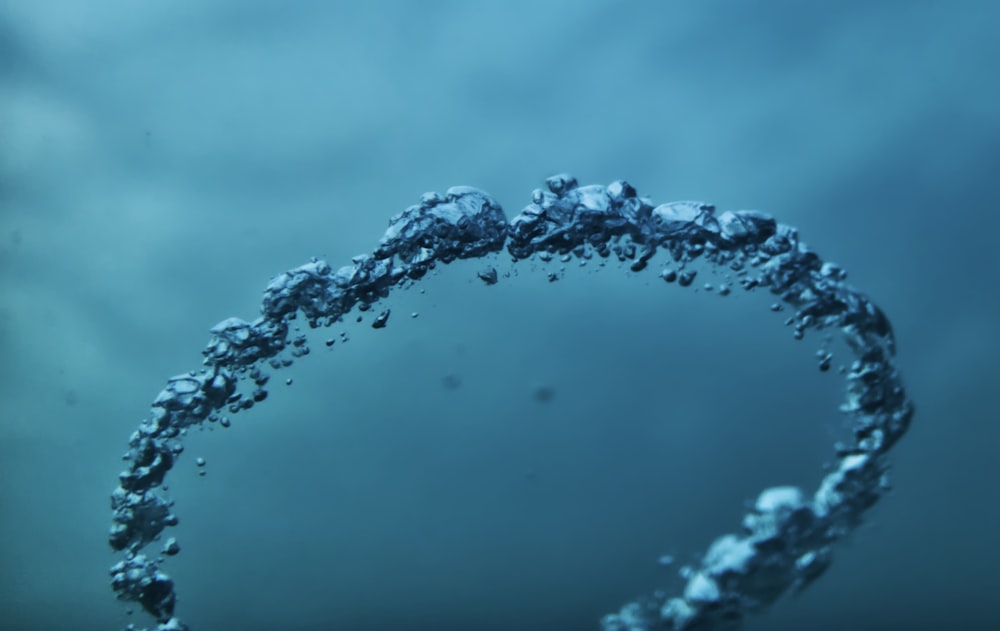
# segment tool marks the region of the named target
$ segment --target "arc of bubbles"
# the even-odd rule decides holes
[[[744,289],[766,288],[795,310],[789,321],[799,338],[805,329],[839,328],[856,357],[846,374],[846,398],[840,409],[847,415],[853,436],[850,444],[835,444],[835,463],[811,495],[796,487],[766,488],[743,519],[740,533],[718,536],[696,567],[686,571],[683,593],[671,596],[659,591],[630,603],[599,621],[603,631],[636,631],[733,628],[749,613],[763,609],[787,591],[802,589],[822,574],[832,561],[832,545],[859,524],[864,514],[888,490],[886,455],[908,429],[914,409],[893,363],[894,338],[888,318],[863,294],[846,283],[844,270],[823,260],[800,240],[797,230],[755,210],[717,213],[711,204],[679,201],[655,206],[625,181],[582,187],[569,175],[549,177],[546,190],[535,190],[530,205],[508,222],[499,204],[490,195],[471,187],[452,187],[446,194],[428,193],[415,205],[393,217],[377,248],[335,271],[326,261],[315,260],[275,277],[264,291],[260,317],[250,322],[231,317],[213,327],[201,370],[173,377],[152,403],[151,414],[130,437],[127,464],[111,497],[113,517],[108,540],[125,557],[111,568],[112,588],[120,599],[136,601],[158,621],[157,631],[182,631],[189,628],[175,616],[176,591],[172,579],[143,550],[167,528],[178,523],[160,487],[181,453],[186,428],[244,410],[265,399],[266,367],[279,368],[308,352],[305,336],[291,337],[288,321],[300,313],[313,328],[332,324],[358,304],[370,306],[397,286],[412,284],[440,262],[483,257],[506,248],[515,260],[566,254],[583,258],[616,256],[638,273],[661,247],[680,263],[701,258],[735,273]],[[162,551],[169,556],[180,549],[171,537]],[[239,383],[253,384],[251,392],[238,392]],[[387,310],[374,323],[386,323]]]

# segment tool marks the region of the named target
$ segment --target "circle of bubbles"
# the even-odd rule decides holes
[[[506,248],[515,261],[532,257],[616,257],[639,273],[658,250],[665,250],[681,266],[700,258],[734,273],[744,291],[765,289],[776,295],[775,311],[789,306],[795,312],[787,321],[798,338],[808,329],[839,328],[855,356],[846,376],[846,397],[841,409],[849,419],[852,441],[834,445],[835,463],[812,494],[795,487],[765,488],[742,521],[740,533],[718,536],[696,566],[683,568],[683,591],[673,596],[657,590],[600,619],[603,631],[634,631],[733,628],[746,614],[763,609],[785,592],[807,587],[831,564],[833,544],[859,524],[866,511],[888,490],[886,454],[908,428],[914,410],[893,363],[894,339],[888,318],[864,295],[846,283],[844,270],[823,260],[800,240],[796,230],[757,210],[719,212],[709,204],[686,201],[655,205],[624,181],[580,187],[571,175],[557,175],[546,180],[546,189],[534,191],[531,204],[509,222],[495,199],[474,187],[453,187],[444,194],[431,193],[393,218],[375,250],[336,270],[323,260],[315,260],[275,277],[264,291],[260,317],[251,322],[231,317],[212,327],[201,370],[171,378],[152,404],[151,413],[132,434],[118,486],[112,494],[111,547],[125,556],[110,569],[112,588],[119,598],[136,602],[157,620],[157,631],[182,631],[189,628],[175,614],[175,583],[143,549],[177,521],[161,484],[183,450],[182,441],[188,427],[209,421],[230,422],[220,414],[240,412],[266,399],[267,368],[279,368],[308,353],[305,335],[290,336],[289,320],[301,314],[312,328],[330,325],[356,306],[368,309],[396,287],[416,282],[437,264],[486,256]],[[689,286],[694,273],[665,271],[664,280]],[[180,552],[179,544],[171,536],[161,552],[169,557]],[[498,281],[495,268],[478,272],[487,285]],[[371,326],[385,327],[391,312],[377,313]],[[820,370],[829,369],[830,355],[820,358]]]

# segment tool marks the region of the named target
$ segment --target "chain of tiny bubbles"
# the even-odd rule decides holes
[[[852,439],[834,445],[834,463],[812,494],[790,486],[766,488],[743,518],[739,532],[717,537],[697,565],[682,568],[683,590],[674,596],[657,590],[600,619],[602,631],[637,631],[736,628],[748,613],[761,610],[789,590],[801,590],[822,574],[831,563],[833,544],[858,525],[866,511],[888,490],[886,455],[908,428],[914,410],[893,363],[894,339],[888,318],[863,294],[846,283],[843,269],[823,260],[800,240],[797,231],[756,210],[716,212],[714,206],[696,201],[654,205],[625,181],[580,187],[571,175],[556,175],[532,195],[532,203],[509,222],[495,199],[474,187],[453,187],[444,194],[426,193],[416,205],[393,217],[377,248],[337,270],[318,259],[274,277],[264,292],[260,317],[251,322],[231,317],[212,327],[201,370],[172,377],[153,402],[150,414],[131,436],[118,486],[112,493],[111,547],[124,555],[110,570],[112,587],[119,599],[134,601],[157,620],[157,631],[182,631],[190,628],[175,615],[176,594],[173,580],[160,568],[166,558],[181,550],[176,538],[169,537],[155,559],[144,550],[178,520],[164,494],[164,478],[182,453],[187,428],[209,421],[230,423],[223,414],[249,409],[267,398],[268,369],[279,369],[309,352],[305,336],[289,334],[289,320],[302,315],[312,328],[331,325],[356,306],[367,311],[395,287],[414,284],[438,263],[485,257],[506,248],[515,261],[536,257],[618,257],[634,272],[642,271],[658,249],[668,252],[681,270],[665,269],[663,280],[690,286],[694,272],[683,267],[697,258],[726,269],[746,292],[764,288],[777,297],[772,310],[791,309],[787,322],[799,339],[806,329],[839,329],[855,357],[845,374],[847,395],[840,409],[848,418]],[[376,314],[371,326],[384,328],[391,313],[387,309]],[[478,274],[487,285],[497,282],[496,269],[488,268]],[[819,356],[819,370],[829,370],[831,355]]]

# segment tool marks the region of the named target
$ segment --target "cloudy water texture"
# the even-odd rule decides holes
[[[491,192],[513,217],[551,173],[570,172],[589,185],[625,178],[656,202],[701,199],[725,209],[759,208],[794,226],[825,259],[838,262],[892,319],[900,369],[918,408],[912,429],[892,454],[894,489],[836,551],[833,567],[807,591],[748,621],[747,629],[1000,629],[996,444],[1000,301],[997,257],[1000,142],[998,4],[986,1],[366,2],[0,0],[0,628],[7,630],[116,629],[153,622],[115,599],[109,587],[109,500],[128,440],[168,377],[198,368],[210,326],[229,316],[254,318],[267,280],[318,255],[336,267],[373,248],[390,218],[428,191],[469,184]],[[273,376],[267,403],[191,435],[169,482],[182,552],[164,567],[177,580],[179,616],[197,630],[597,630],[599,617],[656,588],[677,589],[676,569],[697,560],[715,537],[735,530],[750,501],[766,486],[796,484],[815,489],[840,432],[841,378],[816,370],[817,333],[797,343],[764,292],[720,295],[703,287],[721,280],[706,269],[689,289],[661,282],[662,254],[641,274],[617,263],[568,264],[559,282],[547,282],[545,265],[500,256],[448,265],[383,303],[393,311],[386,329],[371,329],[371,313],[312,334],[312,354]],[[499,269],[500,283],[488,287],[475,276],[487,264]]]

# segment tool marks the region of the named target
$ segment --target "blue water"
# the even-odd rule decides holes
[[[2,3],[0,10],[0,629],[110,629],[153,624],[137,607],[130,617],[108,587],[108,501],[128,439],[168,377],[199,367],[209,327],[227,316],[255,317],[268,279],[317,255],[338,266],[374,246],[390,218],[429,191],[464,183],[486,189],[514,216],[552,172],[570,171],[586,183],[626,178],[655,200],[700,199],[726,210],[759,208],[798,228],[809,245],[843,267],[892,319],[899,347],[898,365],[919,408],[912,430],[892,453],[894,491],[875,508],[818,582],[748,623],[754,629],[992,628],[999,624],[993,454],[998,316],[994,163],[1000,134],[992,69],[1000,59],[992,2],[848,2],[824,7],[788,2],[694,4],[375,2],[352,8],[270,2]],[[392,316],[385,331],[349,321],[316,334],[311,355],[273,376],[267,404],[235,416],[229,429],[193,430],[170,481],[182,553],[165,565],[178,584],[178,610],[194,629],[595,629],[599,618],[645,591],[677,586],[676,568],[695,561],[717,535],[734,530],[761,488],[785,483],[815,488],[838,434],[842,381],[814,369],[818,335],[796,343],[766,294],[716,295],[698,277],[691,292],[665,285],[655,274],[574,266],[556,283],[499,256],[500,283],[488,288],[476,277],[480,262],[449,265],[391,300]]]

